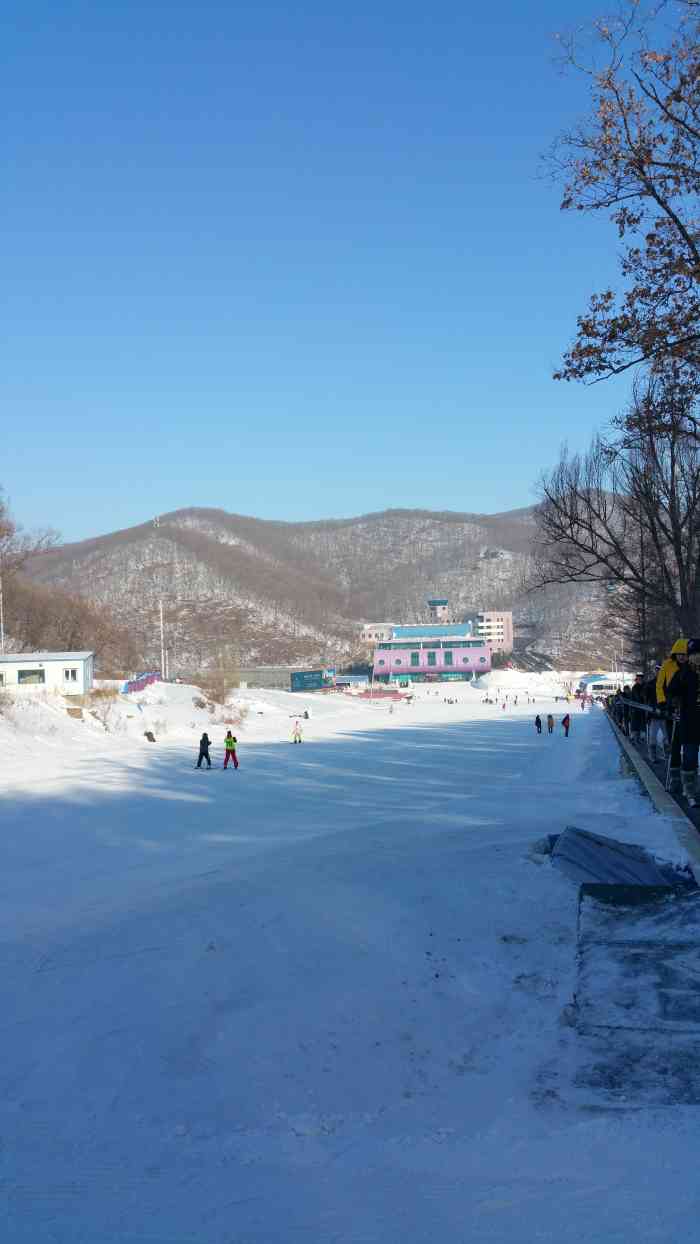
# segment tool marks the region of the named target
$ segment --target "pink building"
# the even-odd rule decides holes
[[[425,637],[411,642],[403,639],[380,643],[374,654],[373,671],[374,677],[381,680],[436,681],[469,680],[473,677],[491,671],[491,648],[479,639],[437,639]]]

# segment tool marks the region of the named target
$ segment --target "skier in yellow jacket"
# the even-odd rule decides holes
[[[667,687],[671,680],[677,672],[680,665],[686,662],[688,651],[688,639],[682,638],[675,641],[672,647],[670,656],[664,661],[658,672],[656,680],[656,696],[657,706],[661,708],[667,708]],[[680,655],[682,659],[680,663],[676,658]]]
[[[663,711],[670,711],[671,706],[668,697],[668,688],[671,681],[680,668],[688,662],[688,639],[682,638],[675,641],[672,647],[670,656],[663,662],[656,679],[656,693],[657,707]],[[671,748],[670,769],[670,793],[681,793],[681,753],[680,734],[677,729],[674,733],[669,716],[666,720],[666,735]]]

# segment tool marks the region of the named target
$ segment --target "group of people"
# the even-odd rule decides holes
[[[237,740],[229,729],[224,740],[225,754],[223,769],[228,768],[229,761],[232,761],[233,767],[237,770],[239,767],[239,762],[237,754]],[[207,733],[205,731],[200,739],[199,748],[199,754],[196,766],[198,769],[202,767],[204,761],[210,770],[212,766],[210,754],[209,750],[212,745]]]
[[[571,720],[568,711],[561,720],[561,725],[564,731],[564,736],[568,739],[571,726]],[[555,719],[551,713],[547,715],[546,721],[548,734],[553,734],[555,725]],[[543,727],[542,720],[539,714],[537,714],[534,722],[537,733],[541,735]]]
[[[237,739],[229,728],[224,740],[225,754],[223,768],[227,770],[230,760],[235,769],[239,769],[239,761],[237,753]],[[195,767],[200,770],[205,762],[208,769],[212,768],[210,749],[212,743],[205,731],[200,739],[198,760]],[[297,718],[292,729],[292,743],[300,745],[304,739],[300,722]],[[571,723],[570,716],[567,711],[561,722],[565,735],[568,739]],[[555,723],[552,714],[548,714],[546,720],[548,734],[553,734]],[[538,713],[535,718],[535,727],[538,734],[542,733],[543,726],[541,717]],[[304,716],[308,721],[308,712],[304,712]],[[695,756],[697,770],[697,746]]]
[[[700,676],[689,658],[687,639],[677,639],[667,659],[648,676],[638,674],[632,686],[626,685],[608,700],[608,710],[620,728],[637,744],[645,742],[652,762],[669,757],[669,791],[674,794],[682,794],[692,808],[700,805],[698,786],[698,756],[700,749]]]
[[[237,753],[237,739],[229,729],[224,740],[225,754],[223,768],[227,770],[230,760],[235,769],[239,769],[239,761]],[[209,749],[213,745],[206,731],[200,738],[199,747],[199,756],[195,767],[199,769],[206,763],[207,768],[212,769],[211,757]],[[300,721],[296,719],[292,731],[292,743],[301,744],[303,740],[302,729]],[[303,715],[308,721],[308,711]]]

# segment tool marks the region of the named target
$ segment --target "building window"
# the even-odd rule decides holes
[[[44,669],[20,669],[18,672],[18,684],[45,684],[45,673]]]
[[[411,666],[419,666],[420,660],[419,652],[412,652],[410,656],[410,662]]]
[[[400,658],[395,658],[394,664],[399,667],[402,663],[402,659]]]
[[[64,681],[69,682],[77,682],[77,669],[64,669]]]
[[[378,662],[379,667],[380,666],[384,666],[385,665],[385,661],[384,659],[380,659]]]
[[[485,657],[481,657],[480,659],[479,657],[480,663],[486,663],[486,659]]]
[[[0,687],[4,687],[4,673],[0,673]]]
[[[468,656],[464,656],[462,659],[464,664],[468,664],[469,662],[469,658]]]
[[[444,656],[444,664],[449,666],[453,665],[453,655],[452,651],[445,651]]]
[[[436,666],[436,651],[429,651],[427,655],[428,666]]]

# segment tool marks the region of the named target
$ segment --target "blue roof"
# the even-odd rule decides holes
[[[445,605],[449,604],[447,598],[428,598],[428,604],[432,606]]]
[[[432,637],[436,638],[447,637],[473,637],[472,627],[471,623],[466,622],[459,624],[423,624],[399,626],[392,627],[392,639],[413,639],[423,637]]]

